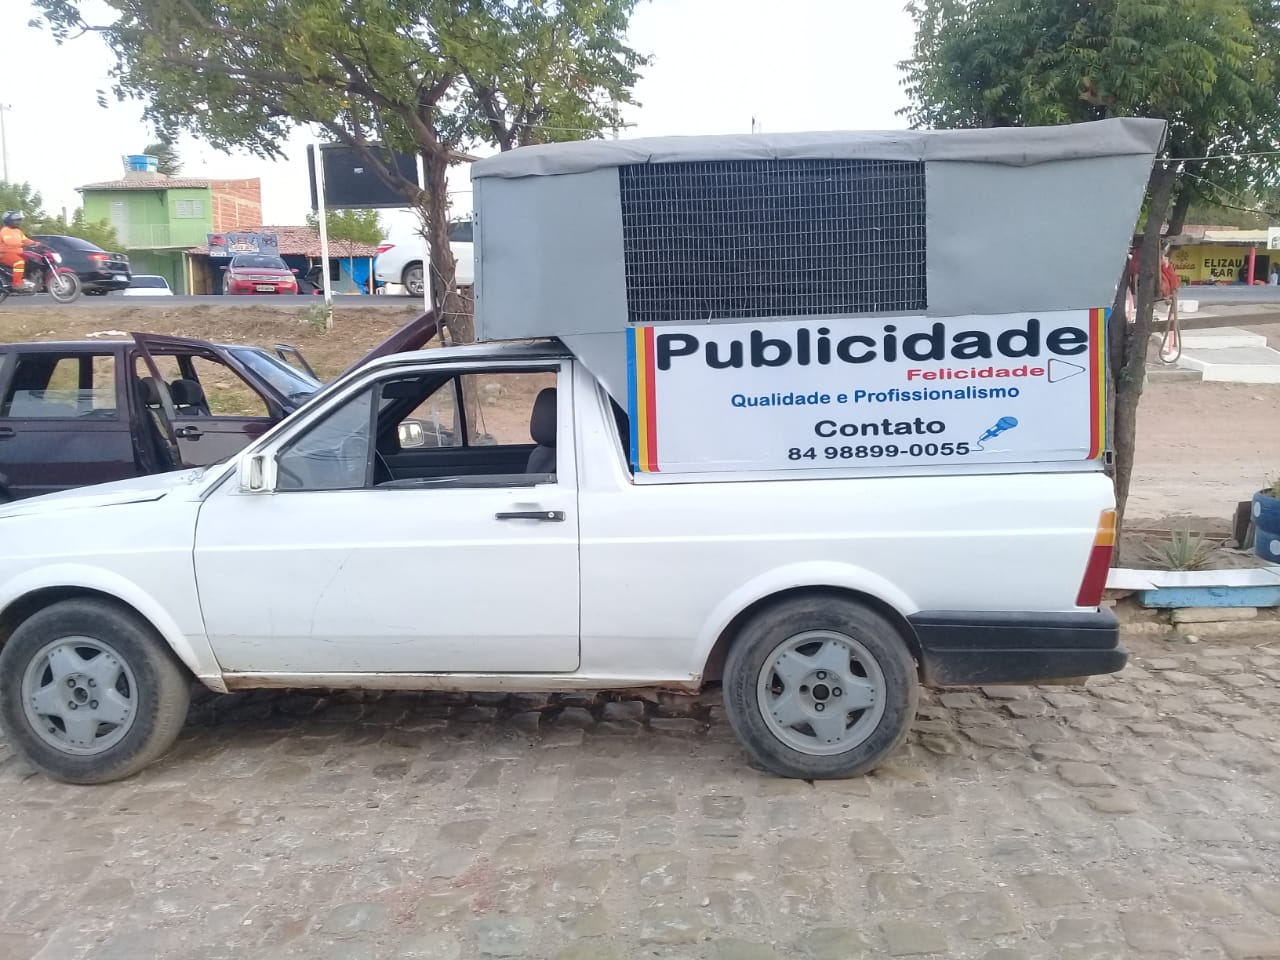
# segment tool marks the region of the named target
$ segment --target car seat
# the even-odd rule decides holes
[[[181,416],[211,416],[204,391],[197,381],[189,379],[176,379],[169,384],[170,396],[175,408],[175,413]]]
[[[157,473],[171,470],[181,464],[181,458],[170,442],[161,421],[161,398],[159,386],[154,377],[140,377],[137,383],[136,390],[140,408],[140,424],[141,436],[137,439],[144,457]]]
[[[557,396],[556,388],[543,388],[536,397],[531,414],[530,425],[530,436],[537,445],[530,455],[525,472],[529,474],[556,474]]]

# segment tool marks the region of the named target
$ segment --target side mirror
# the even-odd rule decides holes
[[[397,429],[399,444],[402,449],[426,446],[426,439],[424,427],[420,421],[406,420],[399,424]]]
[[[273,458],[263,454],[254,454],[242,458],[239,464],[239,481],[241,491],[247,493],[271,493],[275,487],[275,462]]]
[[[296,275],[300,274],[300,272],[299,268],[291,268],[291,270],[292,274]]]

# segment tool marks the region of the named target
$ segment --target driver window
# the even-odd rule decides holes
[[[456,374],[426,372],[389,379],[380,384],[373,482],[375,487],[452,486],[528,486],[556,481],[556,386],[558,370],[479,370]]]
[[[366,484],[370,460],[373,389],[363,391],[314,426],[284,449],[277,459],[277,490],[343,490],[363,488]]]

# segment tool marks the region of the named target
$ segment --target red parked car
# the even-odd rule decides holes
[[[297,282],[293,272],[280,257],[260,254],[239,254],[232,258],[230,265],[226,268],[223,280],[223,294],[230,295],[279,294],[295,295],[298,291]]]

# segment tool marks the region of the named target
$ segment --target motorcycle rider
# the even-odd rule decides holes
[[[25,258],[24,253],[26,248],[39,246],[36,242],[27,237],[21,228],[24,218],[21,211],[5,210],[0,220],[3,224],[0,228],[0,262],[10,267],[12,274],[12,285],[15,290],[22,288],[25,278]]]

